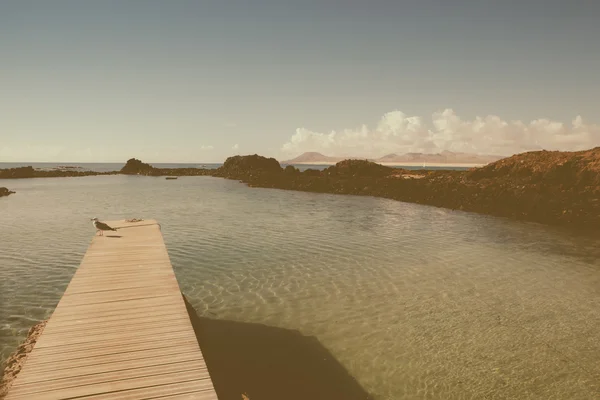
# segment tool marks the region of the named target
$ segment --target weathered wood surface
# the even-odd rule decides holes
[[[216,394],[193,329],[157,222],[152,219],[139,222],[108,221],[117,231],[94,237],[77,271],[9,392],[6,400],[29,399],[43,400],[50,399],[217,399]]]

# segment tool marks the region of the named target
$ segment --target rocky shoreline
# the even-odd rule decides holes
[[[28,354],[32,351],[38,339],[41,335],[46,325],[47,319],[31,327],[24,342],[20,344],[13,354],[10,356],[4,364],[3,374],[0,380],[0,399],[3,399],[7,394],[18,374],[25,364]]]
[[[67,167],[49,170],[36,169],[31,166],[27,166],[25,167],[21,167],[4,169],[0,169],[0,179],[16,179],[39,178],[66,177],[79,177],[86,176],[109,175],[115,175],[120,173],[117,171],[104,172],[86,171],[79,171],[72,167],[67,168]]]
[[[374,196],[415,203],[565,227],[580,230],[600,232],[600,147],[586,151],[576,152],[558,152],[540,151],[519,154],[482,167],[463,171],[412,171],[382,166],[368,161],[352,160],[343,161],[322,171],[310,170],[301,172],[291,166],[282,169],[277,161],[256,156],[231,157],[213,175],[240,180],[251,186],[326,193]]]
[[[30,167],[0,170],[0,178],[15,178],[65,176],[111,175],[119,174],[153,176],[210,176],[238,180],[254,187],[325,193],[371,196],[509,218],[582,230],[600,232],[600,147],[578,152],[538,151],[518,154],[481,167],[463,171],[439,170],[434,171],[422,170],[415,171],[389,167],[363,160],[345,160],[321,171],[308,169],[302,172],[292,166],[282,167],[277,160],[256,155],[228,157],[223,166],[216,169],[182,168],[160,169],[132,157],[120,171],[99,173],[88,171],[37,171]]]

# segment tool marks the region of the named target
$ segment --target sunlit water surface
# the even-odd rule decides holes
[[[14,350],[32,324],[49,316],[75,272],[94,232],[88,218],[96,216],[102,219],[158,218],[180,285],[201,316],[259,323],[296,330],[316,337],[376,399],[531,399],[594,399],[599,395],[600,369],[600,260],[597,240],[574,237],[543,226],[374,198],[329,195],[250,188],[235,181],[206,177],[183,177],[177,180],[124,176],[0,181],[18,193],[0,200],[0,272],[2,276],[0,319],[0,340],[2,361]]]

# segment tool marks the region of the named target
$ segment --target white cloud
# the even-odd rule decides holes
[[[199,148],[202,150],[213,150],[214,148],[214,146],[210,145],[203,145]]]
[[[232,146],[232,150],[238,150],[239,148],[239,144],[234,144],[236,145]]]
[[[358,128],[324,133],[311,131],[305,128],[300,128],[281,149],[287,156],[309,151],[315,151],[334,156],[378,157],[390,153],[420,152],[431,153],[439,152],[444,150],[482,154],[510,155],[521,152],[541,149],[574,151],[600,146],[600,125],[586,124],[579,115],[569,125],[559,122],[546,119],[540,119],[525,123],[521,121],[506,121],[495,115],[490,115],[469,120],[462,120],[451,108],[432,114],[430,123],[426,124],[422,118],[417,116],[408,116],[400,111],[393,111],[385,114],[373,130],[364,125]]]

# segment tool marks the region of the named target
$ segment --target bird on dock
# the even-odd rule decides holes
[[[111,227],[105,223],[99,221],[98,218],[92,218],[91,221],[93,221],[93,225],[100,234],[102,237],[104,231],[116,231],[117,229]]]

